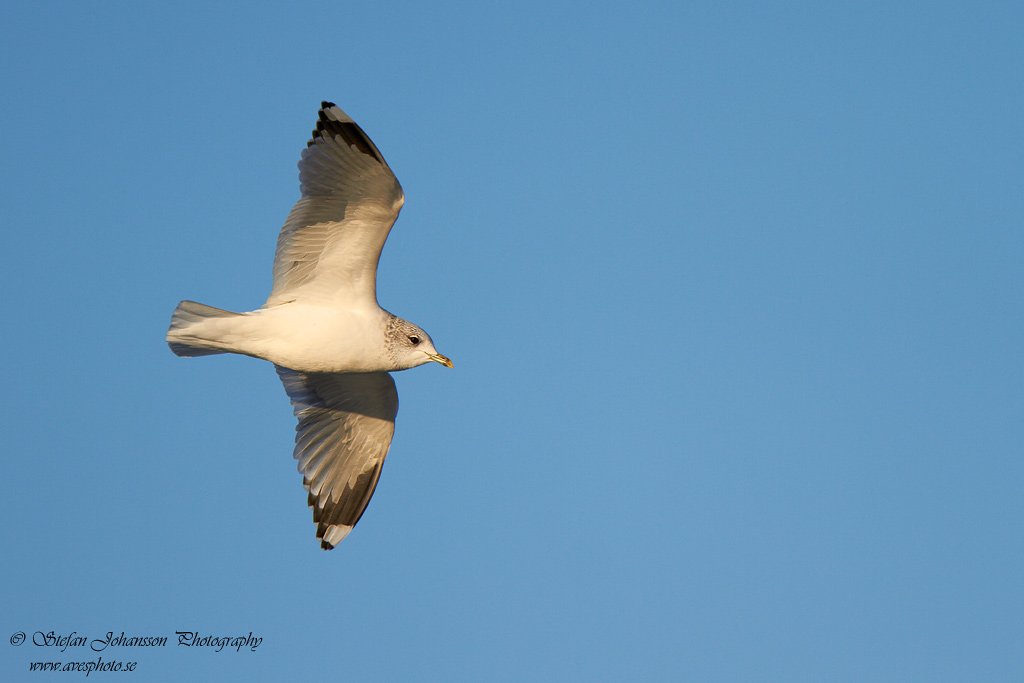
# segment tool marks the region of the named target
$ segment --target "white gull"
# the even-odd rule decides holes
[[[437,352],[427,332],[379,307],[376,296],[376,270],[383,245],[404,201],[403,190],[377,148],[361,128],[336,105],[323,101],[316,126],[298,165],[301,195],[279,234],[273,269],[273,289],[265,304],[256,311],[235,313],[184,300],[176,308],[165,340],[179,357],[235,352],[273,362],[293,405],[298,424],[294,451],[323,548],[331,549],[344,539],[361,517],[375,489],[393,434],[399,399],[390,373],[434,361],[452,368],[452,361]]]

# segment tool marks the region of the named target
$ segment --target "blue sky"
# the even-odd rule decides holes
[[[0,105],[5,297],[2,528],[5,633],[170,636],[168,648],[124,649],[105,658],[139,662],[132,680],[550,681],[1017,681],[1024,675],[1024,351],[1024,127],[1024,11],[1018,3],[263,3],[55,3],[9,7],[0,34],[5,93]],[[231,310],[253,310],[267,297],[276,232],[299,194],[296,165],[322,99],[338,102],[373,138],[404,186],[407,203],[383,253],[377,289],[382,306],[426,328],[455,371],[432,365],[396,375],[401,402],[395,438],[377,493],[356,530],[333,552],[321,552],[291,453],[295,418],[271,365],[247,357],[174,358],[162,340],[174,305],[184,297]],[[0,678],[30,681],[29,661],[84,660],[86,655],[4,642]],[[255,653],[177,648],[175,631],[263,637]]]

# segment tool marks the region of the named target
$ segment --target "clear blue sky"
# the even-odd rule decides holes
[[[104,658],[139,662],[131,681],[1019,681],[1024,679],[1024,40],[1024,10],[1019,2],[663,3],[54,3],[8,6],[0,33],[4,313],[0,575],[4,589],[0,679],[33,681],[29,661],[84,660],[87,654],[6,642],[16,631],[171,636],[166,649],[123,649]],[[245,357],[174,358],[162,340],[174,305],[184,297],[236,311],[257,308],[268,294],[275,236],[298,193],[296,165],[322,98],[339,103],[374,139],[405,188],[407,203],[384,251],[378,281],[382,306],[425,327],[456,368],[423,367],[396,375],[402,406],[381,485],[360,524],[336,551],[321,552],[291,452],[295,418],[271,365]],[[263,637],[255,653],[174,647],[175,631]]]

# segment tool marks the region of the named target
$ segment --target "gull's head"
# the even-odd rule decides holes
[[[452,369],[453,365],[451,360],[437,352],[429,335],[419,327],[393,315],[389,320],[386,334],[388,351],[394,361],[399,366],[394,369],[406,369],[414,367],[433,361]]]

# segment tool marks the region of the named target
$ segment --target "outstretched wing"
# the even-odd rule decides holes
[[[318,121],[299,163],[301,197],[291,211],[280,233],[273,267],[274,285],[265,307],[292,301],[368,304],[376,305],[376,270],[382,247],[404,201],[402,188],[374,144],[356,123],[333,103],[322,102]]]
[[[398,406],[398,397],[393,378],[386,372],[346,374],[328,373],[302,373],[275,365],[292,403],[298,421],[294,456],[297,460],[317,528],[317,535],[324,549],[330,549],[340,543],[360,519],[375,489],[393,435]]]

